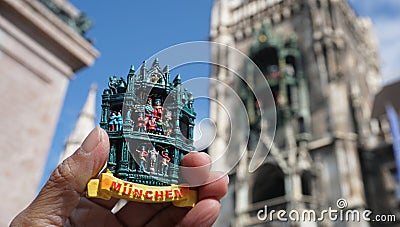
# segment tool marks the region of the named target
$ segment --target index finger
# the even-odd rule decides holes
[[[211,159],[207,153],[201,152],[191,152],[183,157],[180,168],[181,181],[188,183],[190,187],[197,187],[206,184],[208,179],[210,175],[211,163]]]

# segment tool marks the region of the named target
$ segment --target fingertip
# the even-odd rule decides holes
[[[98,126],[94,129],[99,130],[100,140],[101,142],[106,141],[108,142],[109,141],[107,132],[102,128],[99,126]]]
[[[211,164],[211,159],[209,155],[207,153],[203,152],[190,152],[190,153],[184,156],[182,160],[182,165],[186,167],[197,167],[209,165]]]
[[[209,177],[207,180],[207,184],[203,185],[204,186],[199,187],[199,200],[201,200],[207,198],[214,198],[218,200],[225,196],[228,191],[229,177],[225,174],[221,172],[211,172]]]
[[[99,130],[100,138],[99,146],[101,146],[101,150],[105,151],[107,154],[107,156],[109,151],[110,145],[109,138],[107,132],[103,129],[101,127],[97,126],[96,129]]]
[[[195,207],[190,210],[181,222],[179,226],[212,226],[218,217],[221,205],[219,201],[215,199],[211,198],[207,199],[205,199],[198,202]]]
[[[64,171],[66,175],[74,175],[73,183],[70,184],[78,184],[77,188],[85,187],[88,180],[93,177],[96,177],[106,164],[108,158],[109,150],[109,139],[107,134],[105,130],[98,126],[91,131],[82,144],[78,150],[60,164],[57,169]]]
[[[104,130],[100,129],[100,127],[96,127],[90,132],[83,142],[80,148],[82,149],[79,149],[85,153],[90,153],[97,147],[104,142],[105,138],[105,134]]]
[[[180,173],[183,178],[183,182],[188,183],[190,187],[195,187],[200,186],[206,184],[209,177],[211,166],[211,160],[208,154],[201,152],[191,152],[185,156],[182,160],[182,165],[180,168]]]
[[[98,136],[99,140],[98,138],[99,141],[98,146],[102,146],[103,149],[108,151],[109,145],[109,138],[107,133],[104,129],[99,126],[98,126],[92,131],[96,131],[98,133],[99,137]]]
[[[220,181],[227,185],[229,184],[229,178],[227,174],[221,171],[214,171],[210,172],[210,178],[209,182],[211,183],[216,181]]]

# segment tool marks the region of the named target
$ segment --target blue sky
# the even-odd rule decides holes
[[[358,15],[365,16],[369,16],[372,20],[380,51],[381,68],[381,72],[383,76],[383,83],[389,83],[400,78],[400,66],[399,62],[400,56],[400,42],[398,37],[400,37],[400,1],[396,0],[386,0],[382,1],[376,0],[348,0],[353,7]]]
[[[76,120],[87,96],[91,83],[95,82],[98,86],[97,105],[97,113],[100,113],[101,97],[102,90],[107,86],[109,75],[126,76],[131,64],[138,68],[143,61],[159,51],[176,44],[192,41],[207,41],[209,36],[209,25],[212,0],[190,1],[157,1],[153,0],[139,1],[126,0],[112,1],[92,1],[70,0],[71,3],[83,12],[95,23],[86,36],[94,40],[94,46],[100,51],[101,55],[92,67],[87,68],[78,72],[75,79],[71,81],[66,95],[63,108],[54,138],[51,146],[47,165],[44,171],[43,181],[47,180],[48,176],[56,166],[66,138],[72,131]],[[176,72],[181,73],[183,80],[200,76],[208,76],[209,72],[208,67],[204,65],[180,67]],[[208,106],[201,105],[206,108],[196,109],[199,117],[208,116]],[[171,77],[176,76],[172,70]],[[161,60],[160,65],[164,65]]]
[[[73,4],[95,22],[93,28],[87,33],[87,37],[94,39],[94,46],[100,51],[101,55],[93,66],[78,72],[76,78],[71,81],[65,99],[64,105],[50,151],[48,162],[42,179],[47,180],[48,175],[55,168],[59,154],[63,149],[65,139],[73,129],[75,121],[86,98],[91,83],[96,82],[99,88],[97,99],[97,112],[100,113],[101,92],[107,84],[109,75],[126,76],[131,64],[139,67],[142,61],[164,48],[184,42],[204,40],[208,41],[212,0],[190,1],[177,0],[171,1],[157,1],[153,0],[139,1],[126,0],[110,1],[95,1],[69,0]],[[379,1],[375,0],[350,0],[358,15],[372,17],[381,50],[382,70],[385,82],[390,81],[400,76],[400,66],[397,62],[400,57],[400,44],[397,40],[400,35],[400,1],[396,0]],[[180,68],[179,72],[185,80],[195,76],[209,76],[208,67],[201,66]],[[204,104],[196,110],[201,118],[207,117],[208,109]]]

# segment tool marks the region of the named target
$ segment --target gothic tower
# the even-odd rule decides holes
[[[60,163],[67,158],[73,154],[80,146],[83,142],[87,135],[92,131],[95,126],[96,108],[96,101],[97,85],[93,83],[90,88],[87,98],[81,111],[76,121],[74,129],[68,137],[65,144],[63,153],[61,153],[59,163]]]
[[[269,86],[276,106],[276,132],[274,138],[259,138],[261,134],[259,110],[261,107],[246,84],[231,72],[217,67],[212,67],[212,77],[226,83],[238,93],[247,109],[250,123],[250,139],[245,156],[230,173],[230,189],[222,204],[222,210],[218,226],[223,226],[229,223],[233,226],[281,226],[286,224],[281,222],[262,222],[257,217],[257,212],[266,205],[271,209],[301,210],[310,209],[318,211],[329,207],[337,208],[337,200],[343,197],[347,202],[347,209],[351,209],[363,211],[367,206],[360,159],[360,151],[374,147],[374,137],[371,132],[370,117],[373,97],[380,85],[380,75],[376,44],[369,19],[357,17],[346,0],[215,0],[212,12],[210,37],[212,41],[226,44],[239,50],[251,58],[261,71]],[[208,150],[211,156],[217,157],[229,141],[226,131],[229,127],[229,119],[216,103],[211,103],[210,116],[216,124],[216,139]],[[257,88],[260,82],[256,75],[231,56],[228,48],[218,47],[212,50],[212,60],[244,73],[247,81]],[[255,148],[255,141],[273,141],[270,153],[262,165],[255,172],[250,173],[247,168]],[[227,94],[227,90],[222,87],[210,87],[210,96],[228,105],[236,105]],[[348,222],[342,223],[326,220],[319,223],[296,223],[297,226],[369,226],[368,222],[354,223]],[[234,128],[230,130],[238,134],[247,129]],[[226,165],[230,165],[230,161],[226,159]]]

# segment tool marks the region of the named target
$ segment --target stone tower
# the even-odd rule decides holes
[[[257,212],[266,205],[271,209],[301,210],[310,209],[318,211],[331,207],[337,209],[337,200],[343,197],[347,202],[347,208],[362,211],[368,207],[360,158],[361,152],[376,146],[378,140],[371,131],[370,117],[373,97],[380,86],[380,75],[376,44],[369,19],[357,17],[345,0],[215,0],[212,11],[210,40],[234,47],[250,57],[259,68],[267,81],[276,104],[277,122],[275,138],[260,138],[260,122],[262,118],[259,114],[260,107],[248,86],[257,88],[259,78],[242,64],[231,57],[228,48],[220,47],[212,49],[212,60],[244,73],[247,82],[254,83],[247,86],[231,72],[217,67],[212,68],[212,77],[226,83],[238,93],[247,109],[250,123],[250,129],[233,128],[232,131],[239,134],[246,130],[250,131],[250,138],[245,155],[230,173],[230,189],[222,204],[222,210],[218,226],[265,226],[288,226],[283,222],[262,222],[257,217]],[[212,103],[210,109],[210,116],[216,123],[216,138],[209,150],[210,155],[215,157],[219,155],[217,151],[223,150],[229,139],[226,132],[229,127],[229,120],[216,104]],[[258,139],[268,147],[267,141],[273,141],[269,156],[255,172],[250,173],[247,167],[255,150],[255,144]],[[343,223],[326,220],[318,223],[297,223],[293,226],[370,226],[367,222]],[[210,96],[220,101],[234,105],[225,88],[210,86]]]
[[[75,76],[75,72],[93,64],[99,53],[84,35],[91,25],[91,21],[81,12],[66,0],[31,0],[27,1],[13,0],[0,0],[0,92],[3,97],[8,97],[0,100],[0,122],[3,128],[7,128],[7,133],[2,133],[0,137],[0,185],[12,185],[13,189],[5,187],[0,188],[0,194],[6,195],[6,199],[0,204],[0,226],[7,226],[13,217],[23,209],[36,195],[49,150],[69,83]]]
[[[97,86],[96,84],[92,84],[88,95],[83,107],[75,124],[74,130],[71,133],[67,139],[64,149],[60,156],[60,163],[65,159],[72,155],[80,146],[83,142],[86,137],[91,131],[95,127],[96,107],[96,98]]]

